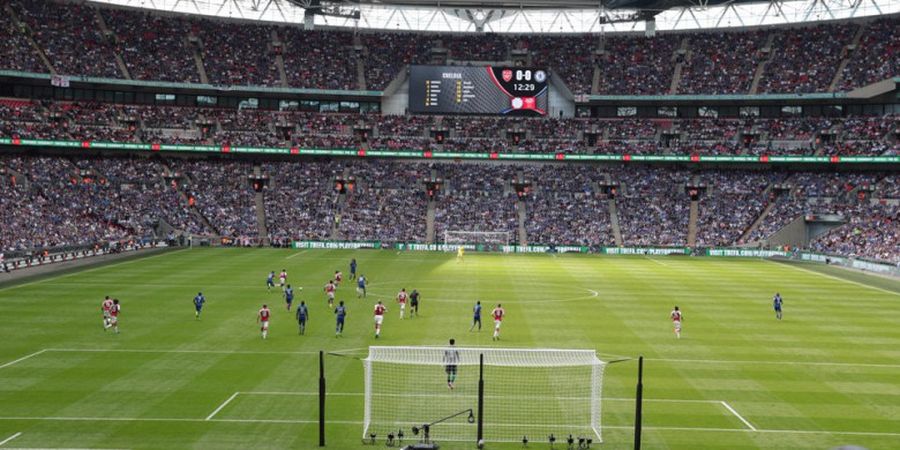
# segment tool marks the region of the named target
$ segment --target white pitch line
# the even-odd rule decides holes
[[[316,420],[289,420],[267,419],[213,419],[209,420],[193,418],[133,418],[75,417],[18,417],[0,416],[0,420],[23,421],[95,421],[102,422],[106,421],[119,422],[204,422],[245,423],[296,424],[312,424],[319,422]],[[753,433],[792,434],[840,435],[884,437],[900,437],[900,433],[896,432],[839,431],[821,430],[756,429],[752,430],[745,428],[722,428],[686,427],[643,426],[644,430],[703,432],[730,432]],[[329,420],[328,423],[343,425],[362,425],[363,421],[347,421]],[[624,426],[606,425],[601,428],[615,430],[633,430],[633,426]]]
[[[590,296],[595,297],[599,297],[599,292],[591,289],[587,289],[587,291],[591,292],[592,295]]]
[[[0,442],[0,446],[2,446],[7,443],[17,438],[22,435],[22,432],[18,432]]]
[[[186,350],[178,349],[166,350],[162,349],[158,350],[154,349],[73,349],[52,348],[43,350],[48,352],[95,353],[164,353],[187,354],[266,354],[270,355],[274,354],[279,355],[317,355],[319,351],[239,351],[217,350]],[[346,350],[339,350],[331,351],[331,353],[350,351],[355,349],[350,349]]]
[[[295,257],[299,256],[308,252],[310,250],[306,249],[308,250],[303,250],[292,255],[286,257],[285,259],[291,259]]]
[[[721,364],[742,364],[765,365],[795,365],[850,367],[894,368],[900,368],[900,364],[857,363],[835,362],[819,362],[813,361],[809,362],[803,361],[765,361],[743,360],[716,360],[694,359],[647,358],[644,359],[648,361],[653,361],[679,363],[698,363]]]
[[[240,392],[236,392],[233,394],[213,411],[210,415],[207,416],[205,420],[208,421],[210,420],[226,406],[240,394]]]
[[[667,267],[669,267],[669,265],[665,263],[658,261],[657,260],[645,255],[645,259],[649,260],[657,264]]]
[[[22,357],[13,361],[8,362],[0,366],[0,370],[1,369],[8,367],[20,362],[31,358],[39,355],[47,351],[47,349],[43,349],[28,355]]]
[[[748,421],[743,417],[733,408],[725,401],[720,401],[721,405],[725,407],[729,411],[733,414],[742,422],[753,431],[757,431],[757,429]]]
[[[818,272],[793,264],[784,264],[769,260],[766,261],[773,264],[777,264],[784,267],[785,265],[794,269],[806,272],[823,277],[828,278],[842,282],[854,284],[862,287],[879,291],[900,297],[900,293],[875,286],[869,285],[852,280],[845,279],[828,274]]]
[[[311,391],[242,391],[240,395],[267,395],[276,396],[280,395],[289,396],[317,396],[319,392]],[[716,400],[688,399],[652,399],[644,398],[643,400],[647,402],[688,403],[718,404],[722,401]],[[373,396],[388,397],[413,397],[434,398],[439,397],[456,398],[460,397],[459,395],[439,394],[372,394]],[[362,392],[326,392],[326,396],[338,396],[357,397],[366,395]],[[585,400],[585,397],[560,397],[538,396],[536,397],[527,397],[534,399],[550,399],[567,401],[574,400]],[[610,401],[624,401],[633,402],[635,398],[605,397],[601,400]],[[487,398],[500,398],[500,396],[484,396]],[[475,393],[468,396],[475,397]]]
[[[6,364],[2,368],[20,361],[37,355],[44,352],[69,352],[104,353],[108,352],[115,353],[154,353],[217,354],[240,354],[257,355],[261,354],[278,355],[317,355],[319,351],[252,351],[208,350],[156,349],[82,349],[60,348],[48,348]],[[646,361],[652,361],[678,363],[734,364],[777,365],[822,366],[849,367],[894,368],[900,368],[900,364],[860,363],[811,361],[772,361],[750,360],[718,360],[696,359],[650,358],[645,358]],[[367,347],[340,349],[324,351],[326,354],[333,353],[350,353],[368,350]]]

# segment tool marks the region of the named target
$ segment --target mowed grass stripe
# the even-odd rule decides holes
[[[297,251],[264,249],[194,249],[151,259],[0,290],[0,332],[18,338],[0,343],[0,365],[44,349],[123,350],[85,355],[48,351],[0,370],[0,396],[17,411],[75,412],[82,417],[184,418],[185,422],[122,421],[121,425],[71,426],[54,421],[0,420],[0,432],[28,431],[15,442],[23,446],[71,446],[105,448],[314,448],[315,425],[289,422],[316,412],[307,402],[235,398],[220,414],[274,421],[197,424],[226,398],[238,391],[315,391],[318,350],[364,348],[369,345],[436,345],[453,336],[464,345],[595,348],[609,355],[647,355],[645,397],[725,401],[759,429],[810,431],[805,440],[794,434],[732,431],[745,426],[723,407],[697,408],[665,403],[646,403],[646,448],[821,448],[849,443],[884,449],[897,436],[836,434],[840,432],[890,433],[899,428],[894,364],[900,339],[888,316],[899,307],[892,295],[759,260],[666,258],[620,257],[468,254],[461,264],[450,254],[315,250],[287,259]],[[375,299],[357,300],[349,279],[338,293],[351,310],[346,336],[337,340],[321,288],[336,268],[346,272],[352,256],[391,308],[381,340],[372,337],[371,309]],[[292,284],[306,287],[297,299],[309,302],[312,316],[307,336],[301,338],[278,293],[265,292],[265,273],[287,268]],[[618,449],[629,444],[634,405],[626,401],[605,401],[603,407],[607,446]],[[499,345],[490,341],[490,321],[485,313],[485,331],[468,333],[473,300],[502,301],[509,313]],[[354,359],[327,357],[329,391],[361,392],[362,370]],[[633,397],[635,364],[627,362],[608,367],[603,394],[618,398]],[[123,299],[122,335],[114,336],[100,331],[99,300],[109,292]],[[402,287],[423,292],[422,318],[400,321],[392,296]],[[360,449],[360,426],[335,423],[329,430],[329,445]],[[362,403],[334,397],[329,400],[329,417],[355,423],[362,419]],[[261,341],[253,317],[262,302],[271,303],[274,314],[270,339]],[[686,310],[685,338],[675,342],[666,315],[676,301]],[[786,320],[775,323],[768,301],[777,289],[786,297]],[[194,321],[190,299],[201,289],[210,299],[201,321]],[[587,289],[596,290],[597,297],[563,300]],[[177,354],[153,354],[154,349],[184,351]]]

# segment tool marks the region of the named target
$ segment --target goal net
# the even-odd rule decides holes
[[[498,245],[502,246],[509,245],[510,239],[510,232],[506,231],[481,232],[479,231],[448,231],[444,232],[444,242],[450,250],[455,250],[455,245],[472,244],[481,244]]]
[[[436,441],[477,441],[477,430],[479,367],[480,355],[484,355],[483,424],[483,439],[488,442],[521,442],[523,437],[535,442],[545,441],[552,434],[563,443],[568,436],[589,438],[599,443],[601,439],[601,389],[605,363],[598,358],[594,350],[469,348],[445,347],[369,347],[369,356],[364,360],[365,394],[363,439],[373,434],[382,436],[402,430],[407,439],[422,437],[412,435],[412,427],[420,427],[470,409],[477,419],[472,424],[465,413],[430,427],[430,438]],[[457,373],[453,389],[448,386],[446,354],[449,350],[458,352]]]

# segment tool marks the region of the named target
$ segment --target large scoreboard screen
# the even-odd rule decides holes
[[[548,82],[549,74],[546,70],[516,67],[471,66],[414,66],[410,69],[409,92],[409,112],[414,113],[466,114],[490,114],[516,116],[546,116],[548,103]]]

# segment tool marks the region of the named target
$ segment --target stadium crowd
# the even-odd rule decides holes
[[[897,203],[900,199],[900,181],[893,173],[869,173],[710,170],[693,171],[640,166],[547,165],[456,163],[405,163],[376,160],[325,160],[289,162],[253,162],[228,159],[86,156],[72,157],[8,154],[0,157],[0,185],[3,189],[0,246],[6,252],[158,236],[172,232],[257,241],[260,237],[259,218],[265,217],[267,236],[273,244],[286,245],[292,240],[346,239],[391,242],[425,242],[429,202],[424,181],[432,176],[443,181],[433,198],[435,240],[442,241],[445,231],[506,231],[511,242],[517,241],[521,230],[531,244],[611,245],[615,243],[611,214],[615,210],[624,246],[688,246],[690,188],[700,188],[696,246],[756,245],[802,215],[836,214],[848,222],[812,240],[810,249],[899,262]],[[248,176],[258,173],[269,180],[259,194],[253,191]],[[340,179],[354,180],[340,196],[337,184]],[[257,211],[255,196],[263,195],[264,211]],[[519,198],[513,183],[527,187]],[[523,206],[522,229],[518,226]]]
[[[46,73],[50,71],[27,40],[30,35],[58,74],[126,78],[115,57],[121,57],[131,79],[188,82],[202,81],[201,68],[210,83],[218,85],[292,86],[302,88],[354,90],[362,87],[381,91],[411,64],[432,63],[431,49],[445,49],[451,62],[511,62],[514,51],[524,51],[533,66],[547,68],[560,77],[574,94],[598,94],[653,95],[675,93],[702,94],[749,93],[756,67],[765,62],[759,93],[794,93],[827,92],[836,79],[838,89],[848,90],[895,76],[900,62],[900,39],[896,18],[886,18],[866,23],[840,22],[793,28],[767,28],[725,32],[709,31],[642,36],[548,35],[359,33],[359,46],[355,46],[353,31],[306,31],[295,28],[248,22],[211,20],[193,17],[172,18],[135,11],[47,1],[8,0],[8,4],[17,16],[0,18],[0,27],[8,38],[0,44],[1,68]],[[673,86],[676,65],[683,65],[679,81]],[[359,80],[357,66],[364,67],[365,80]],[[858,46],[849,48],[857,34],[861,33]],[[847,63],[840,74],[836,73],[845,58]],[[599,83],[592,87],[596,67]],[[772,47],[763,49],[771,36]]]
[[[106,104],[102,103],[31,101],[0,98],[0,137],[129,142],[174,143],[196,143],[214,145],[358,149],[362,148],[423,151],[653,154],[782,155],[890,155],[900,153],[896,137],[900,129],[900,115],[820,118],[814,117],[767,119],[599,119],[567,118],[514,120],[507,118],[473,117],[398,116],[345,113],[328,114],[293,111]],[[430,131],[445,130],[444,138],[430,137]],[[744,136],[752,136],[752,142],[743,142]]]

